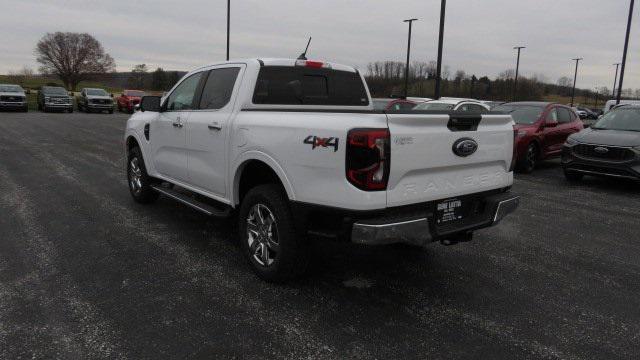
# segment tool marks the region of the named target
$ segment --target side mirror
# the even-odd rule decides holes
[[[549,128],[553,128],[558,126],[558,122],[556,121],[548,121],[545,123],[545,127]]]
[[[140,104],[140,111],[145,112],[145,111],[156,112],[160,112],[161,108],[161,97],[157,96],[144,96],[141,101]]]
[[[110,93],[110,97],[113,98],[114,97],[113,93]]]
[[[74,96],[73,92],[69,92],[68,95],[72,97]]]

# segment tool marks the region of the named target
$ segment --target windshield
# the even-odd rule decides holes
[[[125,91],[125,95],[131,97],[141,97],[145,96],[145,93],[143,91],[139,91],[131,90],[129,91]]]
[[[65,89],[61,87],[43,87],[42,89],[43,93],[47,94],[56,95],[67,95],[67,93]]]
[[[109,94],[105,91],[101,89],[87,89],[86,92],[87,95],[94,96],[109,96]]]
[[[514,120],[516,124],[533,124],[539,119],[541,115],[545,108],[541,106],[523,105],[499,105],[491,110],[497,112],[502,112],[510,114]]]
[[[611,111],[604,115],[592,128],[594,129],[611,130],[634,131],[640,132],[640,108],[626,108],[622,107]]]
[[[0,85],[0,92],[19,93],[20,93],[24,91],[20,86],[16,85]]]
[[[414,110],[450,110],[454,108],[453,104],[442,103],[430,102],[427,102],[416,105],[413,109]]]

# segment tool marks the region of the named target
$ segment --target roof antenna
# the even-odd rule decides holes
[[[310,37],[308,41],[307,45],[304,52],[298,57],[298,60],[307,60],[306,55],[312,39],[312,37]]]

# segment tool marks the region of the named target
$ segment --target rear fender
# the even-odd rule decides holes
[[[286,192],[289,199],[293,201],[296,199],[295,192],[283,168],[274,158],[263,152],[252,150],[241,154],[235,161],[234,170],[235,168],[233,182],[231,183],[232,189],[228,192],[232,195],[231,204],[238,205],[240,198],[239,193],[240,181],[242,174],[242,172],[248,163],[253,160],[261,161],[267,165],[276,173]]]

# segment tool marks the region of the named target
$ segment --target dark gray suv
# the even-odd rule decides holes
[[[640,180],[640,106],[625,105],[608,112],[592,127],[570,136],[564,145],[562,155],[562,164],[566,178],[571,181],[579,180],[585,175],[602,176]]]

